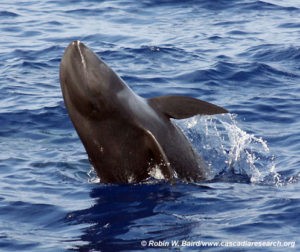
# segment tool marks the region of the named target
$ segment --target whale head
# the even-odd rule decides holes
[[[67,47],[61,61],[60,70],[60,81],[65,103],[70,113],[73,108],[85,116],[91,118],[101,116],[103,119],[104,113],[111,113],[118,99],[114,99],[119,92],[127,89],[126,85],[111,68],[106,65],[98,56],[82,43],[79,41],[74,41]]]

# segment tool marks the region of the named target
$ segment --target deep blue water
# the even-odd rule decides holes
[[[300,248],[300,32],[300,3],[296,0],[280,1],[228,0],[160,1],[151,0],[131,1],[101,1],[49,0],[41,1],[13,0],[0,3],[0,251],[131,251],[135,250],[214,251],[257,251],[258,247],[217,247],[185,246],[153,247],[151,242],[259,242],[295,242],[295,251]],[[200,154],[205,158],[211,172],[211,181],[195,184],[177,183],[173,185],[159,181],[135,185],[105,185],[98,182],[82,145],[70,121],[63,102],[58,76],[60,60],[66,46],[75,39],[79,39],[99,54],[128,84],[135,92],[145,97],[172,94],[188,95],[226,107],[231,114],[211,117],[199,117],[173,122],[180,126]],[[266,246],[263,251],[288,251],[292,248]],[[147,246],[141,247],[142,240],[147,241]]]

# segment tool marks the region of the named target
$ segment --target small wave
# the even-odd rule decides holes
[[[291,46],[289,47],[284,47],[274,44],[262,44],[264,45],[255,46],[250,48],[245,52],[239,55],[241,56],[245,56],[250,57],[256,60],[263,61],[269,61],[273,62],[274,61],[276,62],[281,61],[292,60],[296,60],[300,59],[300,47]]]
[[[30,50],[26,49],[15,49],[12,53],[13,56],[27,60],[32,60],[36,59],[47,58],[47,60],[49,56],[53,57],[54,54],[62,52],[64,49],[65,48],[60,46],[54,45],[50,45],[52,46],[42,47],[38,49],[34,49]]]
[[[182,80],[183,82],[196,83],[208,81],[218,80],[221,76],[223,74],[219,71],[215,69],[208,69],[206,70],[196,70],[186,73],[178,75],[176,77],[177,80]]]
[[[300,28],[300,24],[299,22],[297,23],[293,23],[287,22],[289,23],[284,23],[279,25],[278,27],[281,28],[285,28],[298,29]]]
[[[245,31],[239,30],[232,30],[227,33],[230,35],[237,35],[244,36],[250,34],[250,33]]]
[[[18,73],[23,75],[31,73],[34,75],[34,69],[47,69],[49,72],[49,69],[57,68],[57,64],[61,59],[56,55],[61,55],[64,49],[64,48],[55,45],[47,46],[43,46],[39,48],[30,50],[26,49],[18,49],[20,48],[15,49],[11,52],[3,55],[2,59],[5,60],[6,65],[6,72],[7,78],[11,78],[11,76],[15,76],[16,69],[18,69]],[[13,82],[19,83],[23,79],[18,79]],[[40,76],[40,72],[36,72],[39,74]]]
[[[59,207],[51,204],[41,203],[31,203],[28,199],[30,196],[22,191],[19,196],[23,199],[18,201],[10,201],[2,202],[0,213],[2,217],[1,238],[0,246],[3,251],[36,251],[45,249],[44,243],[40,240],[36,240],[37,231],[42,238],[48,232],[44,230],[52,230],[52,233],[61,229],[61,220],[66,213]],[[53,242],[48,239],[47,242],[49,242],[47,246]],[[61,238],[58,234],[56,238],[61,240]],[[18,198],[18,195],[13,195],[17,198]]]
[[[244,69],[233,72],[231,76],[227,77],[227,80],[244,82],[252,80],[261,80],[260,84],[264,85],[265,84],[269,85],[269,82],[266,82],[266,78],[267,80],[270,78],[274,79],[273,83],[276,83],[274,76],[283,77],[281,76],[288,77],[298,77],[297,75],[293,73],[280,70],[274,67],[267,64],[259,63],[248,63],[250,64],[245,64],[241,66]]]
[[[245,10],[250,11],[248,10],[261,11],[296,11],[300,10],[296,7],[290,6],[288,7],[280,5],[266,1],[251,1],[247,3],[240,3],[239,5]]]
[[[56,20],[54,21],[49,21],[41,23],[41,25],[50,26],[54,26],[57,30],[58,26],[62,26],[63,24],[63,23]]]
[[[219,26],[225,27],[229,27],[229,28],[235,25],[240,25],[248,23],[250,21],[244,20],[235,20],[233,21],[221,21],[221,22],[219,21],[214,24],[214,25]]]
[[[143,5],[147,7],[154,7],[161,4],[173,6],[179,6],[177,5],[184,6],[194,4],[197,8],[201,8],[209,10],[214,10],[223,11],[229,9],[237,9],[245,11],[266,11],[270,10],[277,11],[283,10],[284,11],[297,11],[299,8],[292,6],[288,6],[288,7],[265,1],[238,1],[216,0],[217,1],[195,0],[191,0],[182,2],[174,0],[168,0],[160,1],[150,0],[148,1],[143,1]]]
[[[46,129],[51,130],[55,129],[56,130],[73,128],[70,122],[70,120],[66,120],[67,114],[62,104],[55,107],[45,107],[40,109],[32,110],[23,110],[11,112],[6,112],[0,113],[0,119],[1,125],[0,134],[9,135],[13,134],[18,134],[22,135],[26,132],[31,132],[34,130],[42,130]]]
[[[110,7],[96,8],[80,8],[68,10],[65,11],[66,14],[70,14],[73,15],[73,14],[77,16],[95,16],[106,15],[116,13],[121,10],[119,9],[114,7],[108,6]]]
[[[0,11],[0,19],[3,18],[12,18],[17,17],[20,15],[16,13],[15,12],[5,11]]]
[[[124,48],[124,51],[127,52],[132,55],[137,55],[140,57],[142,57],[144,55],[152,55],[156,57],[157,57],[157,54],[161,55],[167,57],[165,56],[173,57],[175,61],[179,59],[177,58],[183,56],[181,55],[186,55],[186,53],[183,49],[174,47],[174,46],[167,46],[147,45],[143,45],[138,48]],[[161,61],[162,59],[160,58],[159,60]]]
[[[1,208],[0,212],[3,217],[8,221],[9,220],[13,223],[22,223],[23,227],[29,228],[30,230],[26,235],[23,239],[25,240],[33,235],[32,230],[33,227],[42,229],[46,227],[49,228],[53,228],[60,224],[60,220],[64,213],[61,208],[55,205],[44,203],[38,203],[38,201],[33,200],[29,200],[30,196],[27,196],[18,201],[6,201],[5,204]],[[22,201],[26,199],[28,201]],[[7,228],[6,231],[10,231]]]
[[[208,92],[212,91],[212,86],[218,86],[223,85],[230,82],[238,83],[239,86],[244,86],[248,88],[252,87],[254,88],[261,87],[265,87],[270,88],[270,81],[273,86],[277,86],[282,87],[281,78],[295,78],[300,77],[295,73],[291,72],[284,69],[280,69],[277,67],[269,64],[256,62],[243,63],[235,64],[230,62],[229,58],[227,62],[221,59],[215,65],[208,69],[199,70],[195,70],[178,75],[174,77],[177,81],[181,81],[184,83],[204,83],[211,89],[206,91]],[[213,83],[216,85],[211,85]]]
[[[46,63],[42,62],[37,62],[23,61],[22,65],[23,67],[27,67],[31,69],[45,69],[49,68],[50,65]]]

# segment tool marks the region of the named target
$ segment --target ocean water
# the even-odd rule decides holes
[[[0,2],[0,251],[241,251],[297,251],[300,247],[300,29],[300,2],[296,0],[281,1],[277,0],[218,0],[160,1],[152,0],[130,1],[103,1],[47,0],[43,1],[13,0]],[[202,183],[184,183],[179,181],[173,185],[160,181],[151,180],[147,183],[126,185],[107,185],[99,183],[80,141],[70,121],[63,102],[58,76],[60,60],[67,45],[78,38],[106,61],[128,84],[134,91],[144,97],[174,94],[191,96],[223,106],[231,112],[227,115],[196,117],[173,122],[179,125],[197,151],[204,157],[210,171],[210,180]]]

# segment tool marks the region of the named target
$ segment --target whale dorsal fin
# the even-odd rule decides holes
[[[160,97],[156,97],[148,99],[150,105],[156,109],[160,110],[160,111],[168,116],[168,117],[176,119],[182,119],[191,117],[197,115],[209,115],[227,113],[229,112],[225,109],[216,105],[197,99],[189,97],[183,96],[162,96]]]

